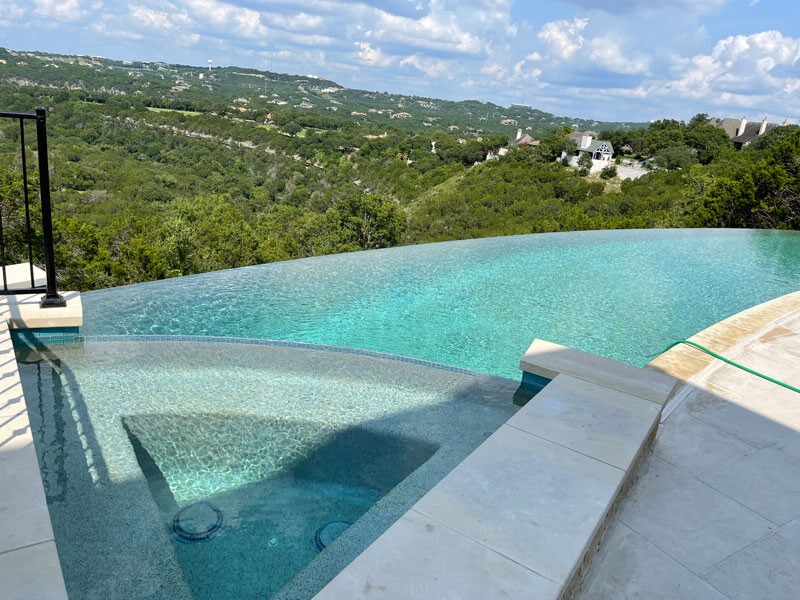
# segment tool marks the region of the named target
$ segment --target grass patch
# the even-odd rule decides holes
[[[157,112],[172,112],[181,114],[189,116],[194,116],[201,115],[204,113],[193,111],[187,111],[183,110],[162,108],[150,107],[146,107],[148,111]]]

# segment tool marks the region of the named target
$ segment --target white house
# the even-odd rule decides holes
[[[568,157],[570,166],[578,166],[578,162],[581,156],[588,153],[592,159],[592,166],[589,172],[597,172],[610,165],[614,152],[613,146],[610,141],[594,139],[592,135],[588,134],[583,134],[578,137],[571,133],[568,137],[573,137],[577,143],[577,148],[574,154]],[[566,153],[562,151],[562,159],[567,157]]]

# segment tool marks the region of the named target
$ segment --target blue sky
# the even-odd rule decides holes
[[[121,59],[159,60],[200,65],[212,58],[217,65],[235,65],[322,76],[346,86],[458,99],[483,99],[502,104],[521,101],[557,114],[612,120],[644,120],[667,117],[687,119],[698,112],[755,119],[767,114],[774,120],[800,117],[800,0],[361,0],[308,0],[304,2],[257,0],[3,0],[0,4],[0,43],[11,48],[92,54]]]

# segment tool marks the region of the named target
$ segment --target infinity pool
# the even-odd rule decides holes
[[[720,320],[753,305],[800,288],[800,232],[745,230],[625,230],[526,235],[432,244],[296,260],[92,292],[83,296],[85,319],[82,334],[179,334],[281,339],[354,347],[422,358],[516,379],[519,358],[533,339],[539,337],[641,366],[673,340],[685,338]]]

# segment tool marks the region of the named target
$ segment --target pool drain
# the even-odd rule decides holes
[[[189,543],[205,542],[215,537],[222,527],[224,519],[222,511],[207,502],[201,501],[185,507],[178,512],[173,519],[172,530],[175,536],[182,542]]]
[[[352,523],[345,521],[332,521],[327,523],[318,529],[315,535],[314,540],[317,551],[320,552],[329,545],[345,531]]]

